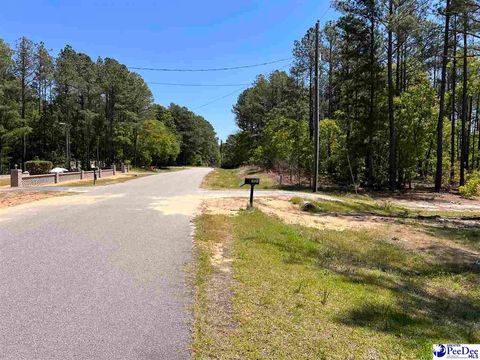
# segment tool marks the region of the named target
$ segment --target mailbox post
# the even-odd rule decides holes
[[[249,177],[251,178],[245,178],[244,183],[241,185],[250,185],[250,195],[249,208],[252,208],[253,206],[254,187],[254,186],[259,184],[261,179],[257,178]]]

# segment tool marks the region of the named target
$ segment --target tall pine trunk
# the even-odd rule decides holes
[[[370,82],[369,117],[368,142],[365,160],[366,163],[367,181],[369,187],[373,187],[374,178],[373,161],[373,133],[375,126],[375,109],[374,111],[375,103],[375,72],[374,68],[375,62],[375,17],[373,12],[371,17],[370,34],[370,65],[371,77]]]
[[[435,187],[435,191],[438,192],[441,190],[442,182],[443,150],[443,121],[445,110],[446,75],[447,68],[449,35],[450,13],[450,0],[446,0],[445,15],[444,42],[442,60],[441,87],[440,85],[440,97],[439,112],[437,124],[437,151],[436,168]]]
[[[389,0],[389,11],[388,40],[388,58],[387,62],[388,72],[388,101],[389,123],[389,184],[390,190],[395,190],[397,169],[396,164],[396,135],[394,115],[394,95],[393,72],[393,33],[392,29],[393,5],[393,0]]]
[[[466,157],[467,153],[466,129],[468,113],[468,64],[467,60],[468,56],[467,29],[467,20],[468,22],[466,11],[463,16],[463,78],[462,101],[462,123],[461,136],[462,140],[461,145],[460,177],[460,186],[465,185],[465,169],[467,161]]]
[[[450,169],[450,183],[454,183],[455,173],[455,139],[456,107],[456,87],[457,57],[456,59],[457,51],[457,19],[454,15],[453,34],[453,59],[451,80],[452,84],[451,91],[452,91],[451,102],[451,136]]]

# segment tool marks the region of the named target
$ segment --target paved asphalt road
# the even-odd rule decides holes
[[[146,177],[124,183],[97,188],[81,195],[61,197],[17,207],[0,212],[0,359],[185,359],[190,357],[189,305],[192,295],[188,289],[184,267],[190,260],[192,247],[190,217],[184,213],[164,215],[153,205],[165,198],[199,193],[199,185],[209,169],[198,168]]]

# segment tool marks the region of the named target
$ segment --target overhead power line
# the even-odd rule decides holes
[[[242,91],[253,85],[254,84],[247,84],[231,92],[220,97],[214,99],[197,107],[192,109],[194,111],[207,106],[218,101],[228,97],[237,93],[240,91]],[[291,63],[288,63],[280,68],[279,70],[283,70],[285,68],[291,65]]]
[[[209,84],[189,83],[173,83],[153,82],[147,82],[147,84],[155,85],[170,86],[174,86],[195,87],[230,87],[247,86],[252,85],[248,83],[240,84]]]
[[[325,10],[318,20],[319,21],[323,20],[323,19],[332,8],[331,9],[331,5],[329,5]]]
[[[193,110],[197,110],[204,107],[209,105],[217,101],[221,100],[241,91],[245,89],[246,89],[246,87],[242,87],[238,89],[237,89],[234,91],[222,96],[217,98],[202,105],[192,109]]]
[[[206,72],[221,71],[225,71],[241,69],[257,67],[273,64],[286,61],[293,59],[290,57],[262,63],[246,65],[230,67],[213,68],[195,69],[191,69],[169,68],[160,68],[138,67],[128,67],[129,69],[136,70],[152,71],[175,72]]]

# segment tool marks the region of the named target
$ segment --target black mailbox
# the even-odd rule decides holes
[[[260,179],[258,178],[245,178],[244,184],[247,185],[258,185],[260,183]]]
[[[261,179],[253,177],[249,177],[244,179],[244,183],[240,185],[242,186],[245,185],[249,185],[251,186],[250,191],[250,196],[249,207],[252,208],[253,206],[253,202],[254,186],[259,184]]]

